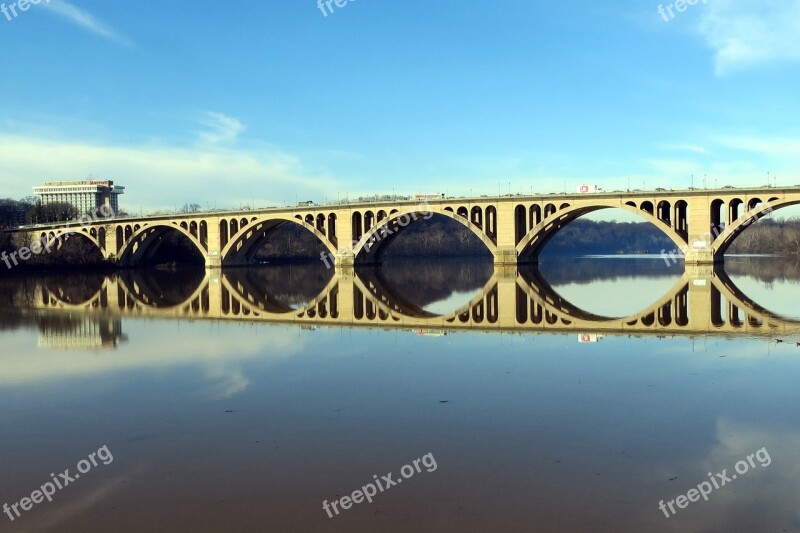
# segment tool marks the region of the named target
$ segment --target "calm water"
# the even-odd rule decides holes
[[[104,446],[100,462],[74,481],[14,520],[0,514],[1,531],[164,531],[798,531],[800,491],[800,267],[777,258],[731,258],[723,272],[685,271],[681,265],[666,266],[660,259],[596,258],[543,261],[538,270],[495,271],[491,264],[463,262],[395,264],[380,269],[339,274],[317,267],[274,267],[226,272],[131,272],[17,277],[0,281],[2,291],[0,373],[0,503],[15,504],[48,481]],[[708,480],[708,473],[736,473],[734,464],[763,449],[745,473],[668,517],[658,507]],[[402,482],[330,518],[322,507],[389,473]],[[420,471],[403,480],[400,468],[428,454]]]

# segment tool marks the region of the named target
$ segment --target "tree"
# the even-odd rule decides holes
[[[180,210],[181,213],[194,213],[200,211],[201,207],[199,204],[195,203],[190,203],[192,204],[184,204],[184,205]]]
[[[80,215],[78,211],[72,204],[61,202],[57,202],[46,204],[36,204],[28,209],[26,215],[26,223],[50,223],[67,221],[75,219]]]

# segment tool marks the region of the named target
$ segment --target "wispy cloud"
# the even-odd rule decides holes
[[[704,147],[700,145],[694,144],[676,144],[666,143],[657,145],[657,148],[664,151],[669,151],[688,152],[698,154],[705,154],[709,151]]]
[[[796,161],[800,155],[800,138],[771,138],[751,136],[720,136],[716,139],[721,145],[727,148],[766,155],[788,157]]]
[[[62,17],[91,33],[105,38],[127,47],[133,47],[133,43],[127,38],[119,33],[108,25],[99,20],[90,13],[83,9],[77,7],[66,0],[49,0],[47,4],[50,12]]]
[[[199,122],[208,129],[197,133],[199,138],[206,143],[214,144],[229,143],[235,141],[242,132],[246,129],[243,123],[237,119],[221,113],[213,112],[205,112],[203,117]]]
[[[696,29],[704,38],[715,54],[714,59],[717,74],[724,74],[733,70],[746,68],[770,62],[800,60],[800,3],[795,0],[713,0],[703,9]]]

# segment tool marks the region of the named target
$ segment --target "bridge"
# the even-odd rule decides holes
[[[522,195],[470,198],[444,198],[427,201],[424,205],[409,201],[310,206],[97,220],[78,226],[66,227],[56,224],[22,228],[12,231],[26,234],[31,241],[58,248],[66,235],[74,232],[94,244],[106,260],[118,266],[134,266],[144,263],[159,247],[166,232],[175,231],[184,235],[202,255],[208,269],[252,264],[254,254],[275,229],[286,224],[296,224],[315,236],[327,250],[337,268],[379,263],[381,254],[397,235],[416,221],[434,216],[447,217],[465,226],[482,241],[498,265],[533,263],[549,241],[564,227],[581,216],[604,209],[617,208],[633,213],[657,227],[675,244],[674,254],[683,253],[687,264],[707,264],[722,263],[725,252],[737,237],[754,222],[771,213],[800,202],[800,186],[776,187],[670,190],[577,194]]]
[[[92,317],[103,320],[118,316],[295,324],[306,327],[320,326],[382,328],[399,328],[428,331],[488,331],[621,334],[662,336],[737,335],[769,337],[800,334],[800,320],[787,319],[770,311],[749,299],[721,269],[710,266],[689,266],[672,288],[646,308],[629,316],[619,317],[600,316],[579,308],[560,296],[535,269],[496,267],[483,288],[461,308],[440,316],[411,303],[388,284],[378,268],[338,269],[318,294],[295,306],[286,303],[250,269],[207,269],[182,299],[164,297],[162,290],[146,271],[126,270],[107,275],[94,288],[77,297],[70,287],[44,283],[36,288],[30,303],[37,312]]]

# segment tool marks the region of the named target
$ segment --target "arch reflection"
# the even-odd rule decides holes
[[[391,283],[380,269],[330,271],[329,277],[304,280],[300,277],[282,276],[280,268],[268,275],[258,270],[200,271],[193,277],[183,275],[182,284],[144,271],[130,271],[108,275],[80,293],[70,292],[69,283],[50,280],[39,283],[29,305],[41,310],[155,317],[297,323],[301,324],[458,330],[463,329],[518,331],[644,334],[670,335],[721,334],[775,335],[800,333],[800,321],[784,317],[755,302],[740,290],[722,269],[696,268],[687,269],[669,290],[640,311],[624,317],[604,316],[584,310],[563,297],[537,269],[494,269],[482,288],[466,303],[449,313],[436,315]]]

